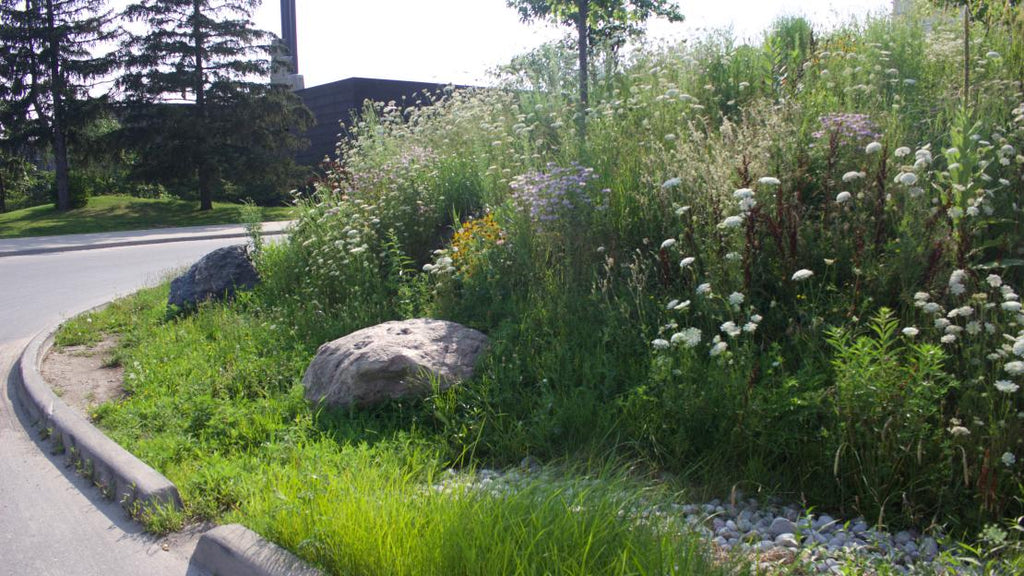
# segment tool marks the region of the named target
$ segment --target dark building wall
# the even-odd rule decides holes
[[[351,78],[295,92],[316,117],[316,125],[304,134],[310,142],[310,147],[296,155],[296,162],[313,167],[326,157],[334,158],[336,145],[342,134],[341,124],[350,125],[354,114],[361,112],[364,101],[386,102],[393,101],[410,105],[422,97],[424,90],[434,93],[444,89],[446,85],[433,83],[363,78]]]

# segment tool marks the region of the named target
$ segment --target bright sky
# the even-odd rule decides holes
[[[569,30],[548,25],[524,25],[503,0],[297,0],[297,14],[299,66],[308,87],[356,76],[475,85],[487,84],[489,70],[542,43],[562,37]],[[892,0],[676,0],[687,20],[682,23],[652,22],[649,28],[653,38],[681,39],[698,35],[702,29],[731,27],[739,39],[755,39],[779,15],[802,15],[824,27],[868,14],[891,9]],[[280,0],[264,0],[255,17],[257,27],[280,34]]]

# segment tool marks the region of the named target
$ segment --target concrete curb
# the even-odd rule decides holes
[[[40,373],[42,359],[52,346],[57,326],[40,333],[29,343],[18,362],[19,386],[17,390],[21,403],[35,423],[43,429],[58,445],[63,447],[67,461],[77,466],[106,494],[119,502],[130,512],[137,511],[139,507],[157,506],[182,508],[182,501],[175,485],[105,435],[55,395]]]
[[[113,240],[87,244],[52,246],[14,250],[0,250],[0,258],[14,256],[22,256],[101,249],[108,248],[160,244],[187,241],[195,241],[249,237],[248,233],[243,231],[228,231],[224,232],[213,232],[202,234],[178,236],[168,236],[153,238]],[[273,236],[286,234],[290,231],[286,228],[262,231],[262,236]]]
[[[313,568],[286,550],[264,539],[254,532],[238,524],[217,526],[202,535],[193,554],[191,564],[216,576],[322,576],[322,572]]]
[[[41,362],[52,346],[59,324],[40,333],[28,345],[18,361],[16,394],[33,422],[49,434],[50,438],[64,448],[67,461],[77,466],[110,497],[116,499],[129,513],[146,506],[172,506],[178,509],[183,507],[179,492],[174,484],[109,438],[55,395],[41,375]],[[215,576],[323,576],[322,572],[313,568],[291,553],[241,525],[233,524],[212,528],[200,537],[190,563]],[[83,312],[85,314],[105,308],[105,304]]]

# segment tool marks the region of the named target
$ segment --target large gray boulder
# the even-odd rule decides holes
[[[360,330],[322,345],[308,367],[303,378],[306,400],[333,408],[370,407],[391,400],[425,395],[431,391],[432,381],[436,381],[442,390],[461,380],[471,378],[478,357],[488,346],[488,338],[480,332],[453,322],[431,319],[414,319],[388,322]]]
[[[248,290],[255,286],[259,280],[257,272],[249,257],[246,246],[239,245],[221,248],[210,252],[190,267],[188,271],[171,282],[168,305],[175,306],[180,310],[194,309],[199,303],[209,300],[220,300],[232,297],[237,290]]]

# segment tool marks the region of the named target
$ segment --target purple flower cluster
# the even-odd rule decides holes
[[[584,167],[576,162],[565,168],[549,163],[543,172],[529,172],[515,178],[510,185],[516,205],[536,222],[550,222],[569,216],[582,209],[603,209],[607,201],[608,190],[602,190],[601,200],[597,205],[586,192],[587,184],[597,178],[592,168]]]
[[[864,140],[873,140],[878,139],[880,135],[877,130],[877,126],[873,123],[867,115],[854,113],[830,113],[819,117],[822,129],[811,134],[814,138],[818,139],[835,135],[840,143],[857,144]]]

